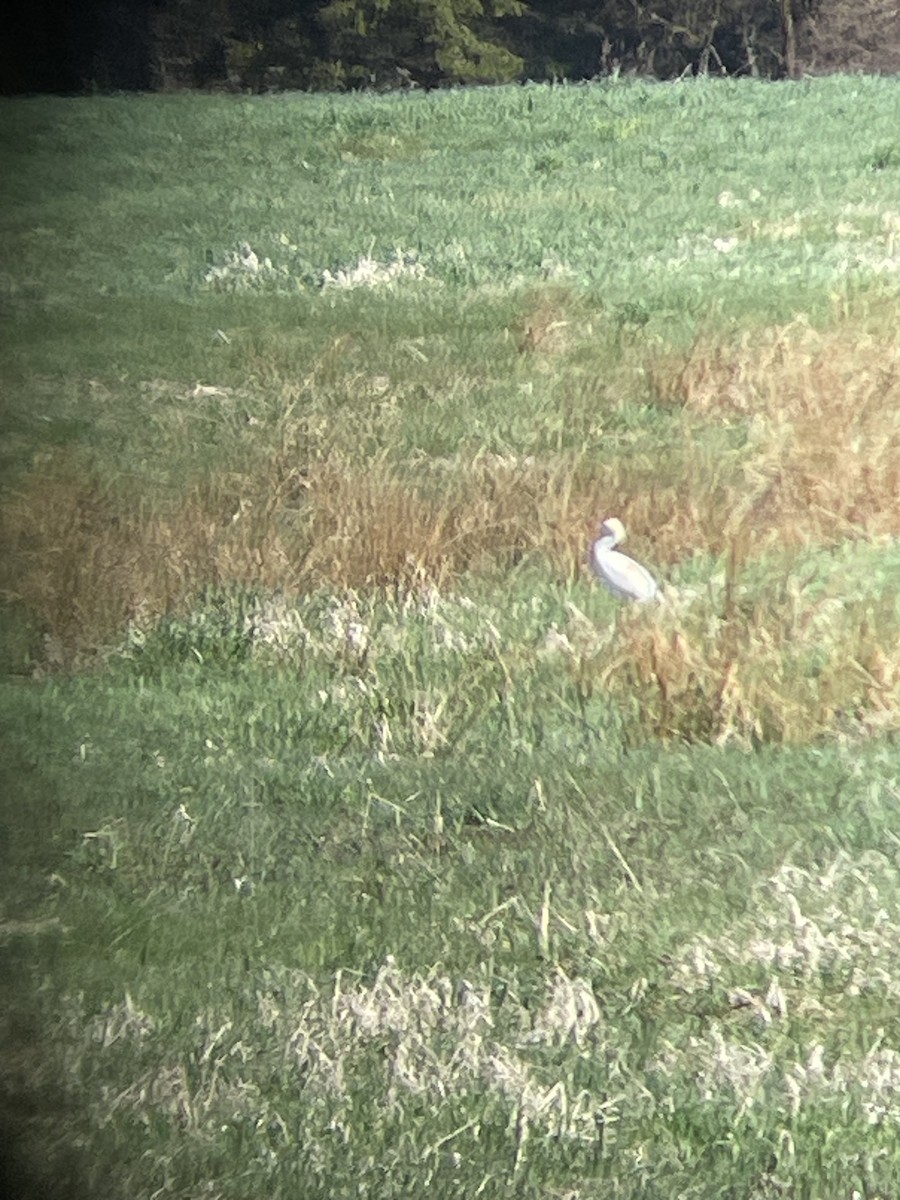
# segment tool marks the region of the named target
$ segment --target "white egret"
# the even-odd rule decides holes
[[[590,558],[592,568],[597,576],[617,598],[641,602],[653,601],[658,597],[659,590],[656,581],[648,570],[630,557],[616,550],[616,546],[625,540],[625,531],[621,522],[613,517],[602,521],[597,539],[592,544]]]

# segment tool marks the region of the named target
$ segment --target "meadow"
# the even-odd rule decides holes
[[[129,96],[4,101],[0,126],[2,469],[0,540],[3,873],[0,879],[0,1123],[15,1152],[5,1171],[22,1196],[201,1200],[434,1196],[579,1200],[888,1200],[900,1194],[900,175],[900,85],[890,78],[834,77],[779,84],[759,81],[609,82],[385,95]],[[621,606],[588,573],[585,554],[600,518],[621,517],[631,550],[663,583],[660,605]]]

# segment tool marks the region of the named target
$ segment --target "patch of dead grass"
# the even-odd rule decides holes
[[[823,736],[862,736],[900,728],[900,616],[892,603],[874,611],[870,599],[844,603],[834,598],[808,599],[798,588],[788,588],[783,595],[766,596],[758,601],[725,595],[722,604],[698,603],[625,613],[613,633],[587,646],[584,631],[573,635],[572,673],[581,695],[611,694],[623,701],[631,737],[722,744],[802,743]]]
[[[521,354],[562,355],[571,348],[573,337],[572,321],[581,324],[573,310],[576,300],[571,289],[560,286],[537,289],[526,298],[522,315],[515,331],[517,349]]]
[[[65,452],[44,458],[4,500],[0,514],[0,584],[6,597],[22,604],[57,644],[77,650],[101,646],[128,624],[185,609],[207,588],[233,585],[296,594],[316,588],[404,587],[423,576],[445,586],[466,572],[507,570],[529,555],[542,556],[558,579],[571,582],[583,568],[587,546],[600,518],[614,512],[625,522],[633,551],[658,573],[693,553],[727,558],[733,579],[745,561],[774,546],[833,545],[848,537],[900,535],[900,334],[888,323],[847,319],[822,333],[801,322],[728,342],[701,337],[685,356],[657,358],[650,375],[657,400],[682,411],[682,430],[665,446],[626,436],[617,444],[540,457],[479,453],[396,464],[387,452],[357,458],[343,449],[344,437],[310,434],[310,422],[326,416],[291,392],[276,423],[239,431],[219,466],[144,493],[141,483]],[[718,684],[703,681],[702,690],[730,704],[734,634],[724,628],[703,643],[702,657]],[[544,334],[568,313],[567,297],[551,291],[536,296],[527,324],[543,350]],[[660,646],[654,651],[673,678],[664,686],[685,694],[697,685],[677,683],[681,651]],[[767,657],[766,629],[750,617],[744,650]],[[367,445],[384,445],[378,423],[366,404],[358,420]],[[877,641],[860,659],[877,678],[882,658],[895,670],[890,650]],[[682,644],[690,647],[697,634],[681,631]]]
[[[744,337],[730,345],[701,337],[681,360],[666,358],[654,367],[655,390],[662,402],[675,405],[691,416],[730,424],[747,423],[751,436],[742,497],[736,497],[739,525],[752,534],[756,547],[818,543],[829,546],[848,536],[900,535],[900,336],[894,315],[891,321],[847,320],[820,333],[802,321]]]
[[[182,609],[209,587],[233,585],[298,593],[318,588],[403,587],[424,577],[439,582],[467,571],[513,564],[535,550],[546,550],[557,568],[571,578],[583,556],[584,533],[572,495],[579,467],[570,459],[547,463],[487,456],[436,465],[415,474],[401,471],[384,457],[357,463],[336,452],[301,466],[281,449],[259,457],[244,473],[232,471],[185,481],[177,491],[142,496],[130,481],[105,477],[97,467],[64,456],[42,463],[5,502],[0,513],[1,583],[6,597],[25,605],[55,642],[77,649],[98,647],[136,617],[141,623]]]

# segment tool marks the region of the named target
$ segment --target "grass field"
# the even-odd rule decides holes
[[[145,1198],[552,1197],[568,1200],[891,1200],[900,1193],[900,242],[900,84],[850,76],[801,82],[611,83],[379,96],[129,97],[5,101],[0,126],[2,470],[0,501],[2,800],[0,1119],[16,1152],[6,1171],[20,1195]],[[605,515],[622,517],[634,552],[664,584],[659,606],[621,607],[588,576],[585,548]]]

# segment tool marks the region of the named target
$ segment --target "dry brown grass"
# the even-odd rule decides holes
[[[748,423],[751,439],[744,469],[745,485],[726,518],[734,533],[744,532],[759,550],[775,542],[790,546],[813,542],[830,546],[848,536],[900,534],[900,333],[894,320],[847,321],[820,333],[800,321],[725,345],[701,338],[681,360],[665,359],[655,366],[657,395],[692,416],[727,423]]]
[[[724,603],[671,601],[667,609],[625,612],[611,637],[596,645],[582,643],[581,653],[572,658],[572,672],[581,695],[611,694],[623,701],[634,739],[657,738],[709,743],[800,743],[831,734],[857,736],[900,728],[900,617],[891,599],[879,612],[870,600],[845,603],[835,597],[811,599],[795,584],[758,602]]]
[[[82,648],[100,646],[136,616],[143,622],[189,605],[206,587],[232,584],[299,592],[319,587],[398,586],[423,575],[440,582],[466,571],[513,564],[534,550],[548,550],[558,570],[572,576],[583,554],[571,497],[579,466],[570,459],[547,463],[486,456],[434,465],[430,471],[405,476],[384,457],[358,464],[336,453],[299,470],[279,450],[241,474],[232,472],[186,481],[177,493],[142,496],[131,483],[105,478],[99,469],[61,455],[30,474],[3,506],[0,521],[3,592],[25,605],[57,643]]]
[[[311,549],[306,570],[310,579],[349,587],[400,582],[412,571],[439,580],[500,562],[511,563],[540,546],[546,525],[565,519],[572,467],[570,462],[548,463],[484,456],[467,461],[444,463],[414,478],[404,478],[385,458],[360,466],[337,457],[322,463],[310,477],[308,534]]]
[[[179,496],[144,499],[131,489],[103,478],[99,471],[63,456],[32,473],[2,509],[3,589],[7,597],[24,603],[52,637],[72,646],[95,646],[139,612],[167,612],[181,597],[224,578],[223,559],[230,560],[229,572],[236,570],[238,554],[255,574],[262,550],[242,544],[231,530],[221,497],[195,484]]]
[[[565,353],[571,346],[573,340],[572,323],[583,324],[575,297],[571,289],[560,286],[547,286],[536,290],[526,298],[521,319],[515,332],[517,348],[520,354],[559,355]]]
[[[849,536],[900,534],[900,338],[895,330],[848,320],[821,334],[800,322],[725,345],[702,337],[684,356],[656,360],[651,374],[658,400],[683,412],[682,433],[663,448],[625,441],[617,454],[600,446],[540,457],[478,453],[398,465],[385,453],[366,459],[349,456],[335,430],[311,439],[308,414],[301,420],[293,394],[274,425],[241,435],[219,467],[146,495],[136,482],[66,452],[44,459],[4,501],[0,513],[1,583],[5,596],[21,602],[59,644],[82,648],[103,645],[137,615],[144,621],[189,605],[205,587],[231,584],[296,592],[322,587],[402,586],[413,576],[451,583],[464,572],[507,569],[529,555],[543,556],[558,579],[572,581],[583,567],[586,546],[599,518],[614,513],[626,523],[633,551],[660,571],[695,552],[726,558],[734,581],[743,562],[773,546],[832,545]],[[732,635],[719,631],[720,649],[702,648],[709,670],[724,682],[702,688],[728,705]],[[562,299],[541,297],[532,328],[563,311]],[[710,438],[711,428],[737,425],[748,428],[745,442],[724,430]],[[675,669],[681,651],[657,647],[657,655]]]
[[[680,359],[667,358],[656,365],[654,379],[660,401],[678,407],[688,420],[745,426],[749,435],[737,475],[722,473],[715,488],[716,464],[696,473],[685,491],[689,452],[676,479],[655,493],[633,496],[626,518],[639,528],[655,528],[654,548],[663,558],[677,557],[679,544],[725,558],[725,585],[716,600],[657,614],[630,614],[619,623],[613,643],[583,657],[575,670],[583,692],[609,691],[632,702],[639,734],[707,741],[795,742],[837,732],[856,733],[900,727],[900,620],[892,592],[878,602],[809,595],[791,575],[754,601],[741,588],[742,570],[751,558],[778,547],[833,546],[849,537],[885,538],[900,535],[900,333],[891,322],[850,320],[819,333],[801,321],[726,345],[702,338]]]

